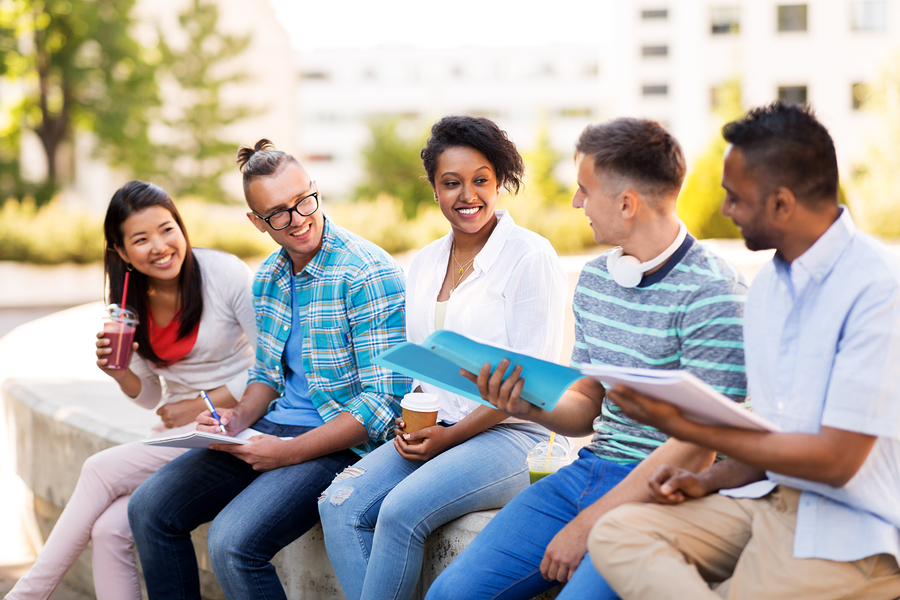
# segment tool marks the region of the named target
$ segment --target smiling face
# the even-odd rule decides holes
[[[453,228],[455,233],[473,234],[479,232],[486,226],[491,227],[494,222],[494,211],[499,191],[499,185],[493,165],[488,160],[481,152],[469,147],[451,147],[444,151],[438,159],[435,174],[434,190],[442,212]]]
[[[620,198],[621,194],[611,194],[610,188],[619,187],[602,175],[598,176],[593,156],[581,154],[577,158],[577,179],[578,187],[572,201],[573,208],[583,208],[593,232],[594,241],[598,243],[615,245],[620,243],[625,231],[621,224],[619,212],[621,205]]]
[[[283,169],[275,175],[259,177],[251,182],[247,190],[247,202],[251,209],[260,215],[267,217],[280,210],[289,209],[296,205],[298,201],[316,191],[315,186],[302,166],[292,162],[287,162]],[[279,231],[273,230],[264,220],[249,212],[248,217],[260,231],[269,233],[272,239],[286,250],[292,261],[295,273],[299,271],[309,263],[321,247],[324,228],[324,217],[321,208],[310,215],[302,218],[296,211],[291,213],[291,225]]]
[[[156,282],[169,282],[178,280],[187,250],[187,243],[184,235],[170,211],[164,207],[159,205],[146,208],[129,216],[121,225],[123,245],[115,248],[124,261],[131,264],[137,270]]]
[[[731,219],[740,230],[748,249],[754,251],[774,248],[776,235],[771,226],[767,210],[768,195],[761,189],[757,179],[747,167],[744,153],[738,148],[729,145],[724,156],[724,170],[721,184],[727,193],[722,206],[722,214]]]

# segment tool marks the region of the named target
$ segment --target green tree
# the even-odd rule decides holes
[[[715,136],[701,155],[694,160],[679,199],[677,208],[679,217],[684,221],[689,231],[699,238],[740,238],[740,232],[731,220],[721,215],[721,207],[725,192],[720,185],[723,171],[723,157],[727,144],[718,130],[727,122],[739,117],[744,112],[740,99],[741,94],[740,85],[736,79],[727,82],[717,90],[717,105],[715,112],[717,119],[717,131]]]
[[[92,130],[98,139],[98,153],[115,166],[125,166],[141,176],[149,172],[150,164],[148,158],[150,113],[159,103],[154,73],[157,57],[131,37],[133,0],[7,0],[0,11],[0,45],[6,77],[17,81],[24,90],[24,97],[17,109],[23,117],[19,126],[34,130],[41,143],[47,160],[47,179],[36,194],[39,204],[49,200],[58,183],[58,163],[62,144],[72,141],[74,128]]]
[[[180,49],[174,48],[164,41],[160,44],[167,72],[182,91],[184,100],[178,107],[178,116],[164,121],[168,128],[167,139],[163,146],[166,151],[157,156],[158,178],[170,193],[177,196],[195,196],[212,201],[235,200],[234,195],[226,192],[221,183],[222,175],[234,169],[234,153],[239,144],[223,136],[223,128],[250,115],[250,107],[225,102],[224,87],[247,80],[247,74],[231,67],[230,62],[245,51],[250,42],[250,37],[224,34],[218,30],[219,12],[215,3],[193,0],[188,8],[179,15],[179,22],[189,38],[187,45]]]
[[[431,200],[433,196],[429,184],[424,177],[420,153],[425,141],[423,138],[404,137],[398,131],[399,119],[395,117],[374,118],[369,125],[371,140],[362,150],[364,177],[354,191],[356,198],[374,199],[384,193],[401,201],[405,215],[409,220],[416,216],[420,204]]]
[[[879,127],[872,137],[864,163],[856,165],[852,179],[853,200],[849,203],[867,231],[877,235],[890,238],[900,238],[900,187],[896,186],[897,174],[900,170],[900,51],[891,57],[882,69],[879,78],[871,87],[863,102],[863,108],[878,119]]]
[[[535,148],[523,156],[526,166],[527,193],[528,188],[532,188],[544,203],[563,206],[568,206],[572,198],[572,191],[556,177],[555,171],[563,158],[563,154],[554,149],[550,144],[547,125],[542,125],[537,136],[537,142]]]

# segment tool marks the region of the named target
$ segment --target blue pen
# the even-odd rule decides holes
[[[206,392],[201,390],[200,394],[207,407],[217,422],[219,427],[223,434],[227,434],[225,427],[222,425],[221,420],[208,396]]]

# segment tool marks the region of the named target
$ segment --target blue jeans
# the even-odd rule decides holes
[[[491,428],[423,463],[408,461],[401,457],[392,444],[382,446],[339,475],[325,492],[319,506],[328,554],[345,595],[350,600],[384,598],[409,600],[421,573],[425,539],[436,528],[469,512],[501,507],[529,483],[525,457],[535,443],[547,437],[546,429],[532,424],[501,425]]]
[[[228,453],[195,448],[170,462],[146,480],[133,494],[128,505],[128,515],[145,578],[149,597],[154,600],[200,599],[199,574],[190,532],[205,522],[213,521],[207,536],[212,568],[228,600],[286,599],[285,593],[270,559],[282,548],[310,529],[318,520],[316,499],[337,473],[356,460],[357,456],[348,450],[266,472],[256,472],[250,465]],[[295,437],[313,428],[279,425],[260,419],[252,428],[271,435]]]
[[[597,500],[623,479],[636,465],[621,465],[601,459],[586,449],[582,449],[577,460],[553,475],[543,478],[519,494],[497,514],[475,539],[444,571],[430,587],[425,600],[458,599],[529,599],[558,584],[542,578],[539,568],[546,548],[555,535],[583,509]],[[565,586],[557,599],[613,600],[618,597],[597,572],[587,554],[571,579]]]

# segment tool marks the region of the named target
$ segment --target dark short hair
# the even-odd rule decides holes
[[[300,166],[299,161],[292,155],[283,151],[276,150],[274,145],[269,139],[261,138],[253,147],[241,146],[237,153],[236,162],[243,176],[243,190],[246,199],[250,183],[257,178],[270,176],[279,174],[289,162]]]
[[[469,116],[447,116],[435,123],[431,129],[431,134],[420,154],[430,184],[434,187],[436,170],[439,157],[446,150],[453,147],[469,147],[481,152],[491,164],[494,169],[498,183],[512,193],[518,193],[521,186],[524,173],[524,163],[514,143],[508,139],[507,134],[488,118]]]
[[[755,174],[759,182],[770,190],[780,187],[786,187],[802,202],[813,205],[822,201],[838,201],[838,167],[834,143],[826,128],[817,120],[811,108],[777,101],[768,105],[752,109],[743,117],[724,126],[722,132],[724,139],[733,146],[740,149],[745,157],[747,169]]]
[[[635,186],[639,192],[651,198],[656,198],[679,193],[687,169],[681,147],[675,138],[656,121],[632,118],[619,118],[605,123],[588,125],[583,131],[576,145],[577,152],[593,157],[596,171],[627,181],[627,185]]]
[[[106,250],[104,257],[104,267],[108,288],[108,302],[121,305],[126,271],[129,267],[118,254],[116,247],[124,248],[122,225],[130,216],[154,206],[160,206],[169,211],[185,238],[186,250],[180,273],[179,294],[180,323],[177,338],[181,339],[187,336],[199,322],[203,309],[202,276],[200,266],[195,259],[187,232],[175,204],[164,190],[154,184],[136,180],[127,183],[116,191],[112,197],[105,216],[104,227]],[[163,363],[150,344],[149,329],[150,314],[148,297],[149,283],[147,276],[134,269],[129,276],[127,300],[137,313],[139,322],[136,328],[135,339],[139,345],[137,353],[144,358],[159,364]]]

